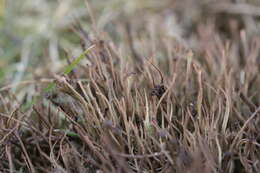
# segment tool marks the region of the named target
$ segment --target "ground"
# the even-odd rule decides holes
[[[200,1],[186,0],[167,0],[160,2],[153,0],[133,0],[129,1],[117,0],[74,1],[70,0],[61,1],[27,0],[20,2],[2,0],[0,18],[1,31],[0,52],[0,172],[63,172],[74,173],[126,172],[177,173],[184,172],[188,173],[199,172],[209,173],[214,172],[255,173],[260,171],[260,74],[260,7],[258,1],[204,0]]]

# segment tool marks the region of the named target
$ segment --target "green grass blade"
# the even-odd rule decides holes
[[[63,72],[63,74],[67,75],[79,64],[82,59],[84,59],[85,55],[89,53],[95,46],[96,45],[93,45],[91,46],[81,54],[74,60],[72,62],[70,65],[66,66]],[[55,90],[56,84],[53,82],[49,84],[44,90],[44,92],[49,92],[53,90],[54,88]]]
[[[63,73],[67,75],[68,74],[79,64],[82,59],[84,59],[85,55],[89,53],[92,49],[93,47],[94,49],[95,45],[93,45],[86,50],[78,57],[74,60],[73,60],[71,64],[66,67]]]

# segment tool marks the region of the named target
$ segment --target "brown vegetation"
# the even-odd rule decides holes
[[[126,22],[114,22],[120,33],[120,41],[114,43],[105,34],[95,30],[94,38],[90,36],[79,23],[73,27],[74,32],[80,37],[83,51],[94,45],[82,63],[70,73],[66,75],[62,73],[55,75],[56,88],[52,91],[42,92],[47,86],[48,81],[34,83],[36,103],[30,108],[26,107],[26,96],[20,103],[7,87],[0,90],[0,172],[77,172],[160,172],[164,173],[181,172],[193,173],[198,172],[210,173],[217,172],[241,172],[255,173],[260,171],[260,146],[259,63],[260,37],[255,33],[250,32],[246,22],[252,22],[257,19],[253,16],[242,17],[237,14],[214,11],[207,11],[207,16],[200,16],[191,27],[182,26],[186,34],[179,40],[169,34],[169,26],[163,19],[170,16],[166,7],[156,12],[156,16],[146,13],[143,18],[135,21],[130,19]],[[181,14],[179,20],[188,20]]]

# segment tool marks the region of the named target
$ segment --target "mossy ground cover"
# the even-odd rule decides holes
[[[43,8],[49,9],[58,20],[43,25],[53,24],[49,29],[35,24],[41,32],[32,32],[36,29],[31,27],[30,36],[23,28],[16,33],[3,27],[8,40],[1,55],[7,59],[0,59],[0,65],[5,70],[0,71],[0,172],[66,172],[70,173],[131,172],[191,173],[195,172],[214,173],[212,172],[256,173],[260,171],[260,60],[260,28],[258,1],[236,3],[227,0],[220,3],[202,1],[196,2],[191,0],[177,1],[166,0],[160,3],[156,1],[129,1],[111,0],[106,2],[94,1],[79,3],[67,1],[55,7],[55,3],[51,5],[39,0]],[[31,9],[29,17],[40,17],[45,23],[44,11],[40,13],[40,8]],[[62,19],[64,11],[73,13]],[[18,47],[10,47],[12,41]]]

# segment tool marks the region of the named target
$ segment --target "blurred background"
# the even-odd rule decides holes
[[[64,49],[73,56],[77,56],[82,51],[79,42],[79,37],[71,31],[74,22],[80,20],[85,30],[92,32],[92,23],[84,0],[22,0],[0,0],[0,50],[0,87],[5,83],[17,83],[24,79],[32,78],[33,75],[41,75],[45,68],[51,72],[57,72],[64,61]],[[105,31],[116,40],[118,30],[117,26],[112,23],[123,15],[130,18],[135,15],[135,11],[145,9],[155,10],[160,8],[160,6],[165,5],[167,1],[158,3],[156,0],[133,0],[129,1],[119,0],[94,0],[88,1],[91,6],[89,6],[93,12],[97,28],[101,31]]]
[[[227,38],[234,39],[241,33],[237,32],[243,30],[251,37],[259,35],[260,29],[260,0],[202,0],[198,1],[190,0],[112,0],[90,0],[86,1],[82,0],[0,0],[0,87],[9,84],[16,84],[24,80],[29,79],[46,76],[59,71],[66,63],[66,56],[71,57],[77,57],[82,51],[79,36],[73,30],[73,26],[80,21],[82,27],[86,30],[90,37],[103,39],[115,43],[118,49],[127,54],[130,48],[126,45],[127,41],[127,32],[134,33],[132,36],[139,41],[148,37],[154,38],[163,36],[172,38],[185,46],[191,47],[196,49],[198,45],[198,33],[201,32],[201,24],[209,24],[204,26],[213,26]],[[141,42],[135,41],[133,45],[139,47]],[[141,48],[140,52],[145,52],[145,49],[157,49],[155,48]],[[154,32],[158,30],[162,32]]]

